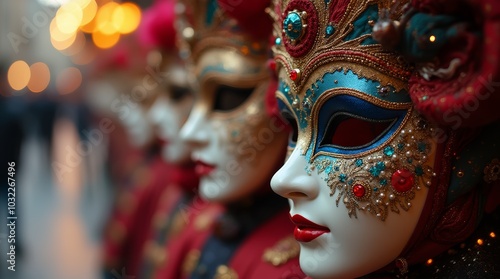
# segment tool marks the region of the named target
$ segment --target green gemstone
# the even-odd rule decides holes
[[[383,162],[379,162],[375,164],[377,165],[371,167],[369,171],[374,177],[378,177],[380,174],[385,168],[385,164]]]
[[[421,166],[417,166],[415,169],[415,174],[418,176],[422,176],[424,173],[424,171],[422,167]]]
[[[339,177],[339,181],[341,182],[345,182],[347,178],[347,175],[345,174],[340,174]]]
[[[388,146],[384,148],[384,151],[383,151],[386,156],[392,156],[394,153],[394,148],[390,146]]]
[[[335,28],[331,25],[329,25],[326,27],[325,34],[326,32],[326,37],[330,37],[335,32]]]
[[[427,148],[427,145],[425,143],[421,142],[420,141],[417,145],[418,150],[421,152],[425,152]]]
[[[283,22],[283,28],[285,32],[286,35],[292,40],[296,40],[300,38],[302,34],[303,30],[303,26],[302,19],[300,16],[297,12],[290,12],[287,16]]]

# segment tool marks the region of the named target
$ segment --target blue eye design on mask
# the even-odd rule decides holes
[[[390,109],[381,107],[361,98],[346,94],[340,94],[329,98],[320,106],[318,114],[317,131],[315,139],[315,145],[313,154],[323,151],[328,153],[332,153],[344,155],[356,155],[380,147],[398,130],[409,111],[408,109]]]

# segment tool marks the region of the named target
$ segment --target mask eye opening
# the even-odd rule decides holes
[[[168,96],[169,98],[175,102],[179,102],[183,100],[186,97],[192,94],[192,92],[189,87],[185,87],[174,85],[170,85],[168,89],[167,88]]]
[[[353,150],[365,148],[380,140],[391,128],[397,121],[397,118],[392,119],[376,120],[370,119],[357,115],[345,112],[339,112],[332,115],[327,125],[327,128],[320,142],[320,147],[325,147],[325,146],[348,150]]]
[[[238,88],[225,85],[218,85],[215,90],[213,107],[213,111],[226,112],[237,109],[239,107],[249,99],[253,92],[254,92],[255,88]]]

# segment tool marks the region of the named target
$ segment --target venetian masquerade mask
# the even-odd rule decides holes
[[[195,4],[182,2],[178,25],[180,34],[182,34],[181,53],[188,59],[191,71],[194,75],[197,100],[187,122],[181,132],[185,140],[191,143],[194,149],[192,158],[196,161],[196,169],[201,178],[199,193],[205,198],[212,201],[232,202],[253,194],[260,188],[265,187],[277,165],[281,161],[287,135],[284,127],[275,118],[271,118],[266,112],[265,99],[269,85],[269,73],[266,65],[267,55],[265,37],[255,37],[241,29],[239,22],[232,18],[214,0]],[[266,15],[262,12],[261,17],[265,19]]]
[[[412,235],[420,216],[434,172],[434,155],[438,147],[433,135],[433,128],[413,108],[408,92],[407,82],[410,75],[410,68],[396,54],[385,51],[371,37],[372,27],[378,18],[379,12],[390,5],[390,1],[292,1],[279,2],[271,13],[275,21],[275,43],[273,47],[280,86],[276,94],[282,115],[296,126],[297,139],[290,142],[289,149],[293,150],[284,166],[273,178],[272,184],[274,191],[291,200],[291,215],[297,225],[295,236],[301,243],[301,268],[314,278],[353,278],[372,272],[387,265],[399,255]],[[307,222],[301,221],[298,216],[305,218]]]
[[[416,190],[429,183],[433,173],[429,155],[433,154],[435,146],[432,140],[432,127],[414,111],[407,89],[408,67],[393,54],[386,52],[370,37],[371,27],[377,19],[379,10],[384,8],[383,2],[353,1],[344,6],[345,12],[336,16],[329,13],[332,8],[327,9],[300,1],[291,1],[276,8],[282,10],[283,19],[276,15],[280,30],[274,48],[279,75],[279,88],[277,94],[282,114],[296,122],[298,137],[297,143],[291,142],[292,148],[296,143],[299,151],[310,164],[308,172],[315,170],[325,175],[332,194],[336,194],[336,203],[345,202],[351,217],[356,217],[358,210],[369,212],[382,220],[392,211],[408,210]],[[316,38],[309,34],[317,34]]]
[[[424,226],[435,199],[443,203],[443,198],[436,198],[435,193],[447,188],[449,184],[450,150],[454,150],[453,135],[443,140],[438,135],[439,129],[416,111],[409,92],[408,82],[413,70],[398,53],[386,50],[372,38],[373,28],[384,14],[399,19],[403,14],[403,2],[381,1],[277,1],[269,12],[275,22],[275,44],[273,48],[279,81],[279,86],[276,94],[282,114],[295,127],[295,135],[289,143],[289,158],[272,180],[272,187],[279,194],[290,199],[292,218],[297,225],[295,236],[301,243],[301,268],[313,278],[354,278],[376,271],[398,258],[415,236],[414,231]],[[406,260],[398,259],[403,270],[407,265]]]

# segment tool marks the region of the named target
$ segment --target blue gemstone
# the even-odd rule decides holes
[[[375,167],[371,167],[370,170],[369,170],[372,175],[372,176],[377,177],[380,175],[380,170],[378,169],[374,166]]]
[[[385,163],[383,162],[378,162],[376,165],[376,167],[380,170],[384,170],[385,168]]]
[[[299,39],[301,36],[303,31],[302,20],[300,16],[297,12],[290,12],[287,16],[283,22],[283,28],[285,32],[285,33],[290,39],[295,40]]]
[[[373,189],[374,192],[377,192],[378,190],[377,186],[376,188],[375,186]]]
[[[334,171],[339,171],[339,166],[335,166],[334,169]]]
[[[385,168],[385,164],[382,162],[377,162],[375,166],[371,167],[369,171],[374,177],[378,177],[380,174]]]
[[[384,151],[383,151],[386,156],[392,156],[394,153],[394,148],[390,146],[388,146],[384,148]]]
[[[284,92],[287,93],[288,93],[290,89],[289,88],[287,85],[284,89]]]
[[[279,37],[275,39],[275,44],[277,45],[281,45],[281,37],[280,39]]]
[[[380,185],[384,186],[387,185],[387,181],[388,183],[387,179],[382,179],[379,181]]]
[[[417,145],[418,150],[421,152],[425,152],[427,148],[427,145],[425,143],[421,142],[420,141]]]
[[[347,178],[347,175],[345,174],[340,174],[339,177],[339,181],[341,182],[345,182]]]
[[[355,161],[355,165],[358,167],[362,166],[363,164],[363,160],[362,159],[358,159]]]
[[[397,146],[399,150],[402,150],[403,149],[405,145],[403,143],[399,143]]]
[[[424,173],[423,168],[421,166],[417,166],[415,169],[415,174],[418,176],[422,176]]]
[[[326,28],[325,33],[326,33],[326,37],[330,37],[335,31],[335,29],[332,25],[328,25]]]

